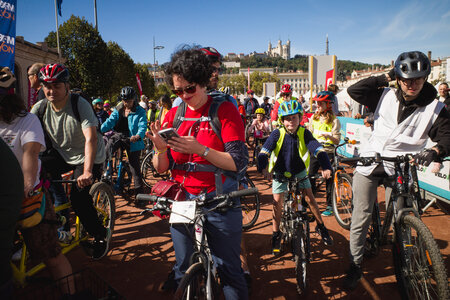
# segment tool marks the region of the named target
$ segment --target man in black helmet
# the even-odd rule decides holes
[[[361,80],[348,88],[348,94],[357,102],[368,107],[369,111],[374,113],[374,122],[372,134],[367,144],[361,146],[361,156],[372,156],[376,153],[389,157],[410,153],[419,153],[416,157],[417,162],[426,166],[435,161],[450,154],[450,116],[443,103],[436,100],[436,89],[426,80],[431,70],[430,61],[422,52],[414,51],[400,54],[395,63],[395,67],[388,74]],[[381,179],[387,175],[393,175],[393,167],[387,164],[377,166],[357,166],[353,179],[354,193],[353,206],[350,234],[350,256],[351,264],[344,282],[344,287],[348,289],[355,289],[362,275],[361,263],[363,258],[364,246],[372,212],[373,205],[377,195],[377,187]],[[428,137],[437,144],[429,149],[424,149]],[[389,88],[388,85],[391,80],[396,80],[398,88]]]

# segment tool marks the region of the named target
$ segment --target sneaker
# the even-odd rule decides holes
[[[167,280],[164,283],[161,289],[164,291],[168,292],[170,291],[174,292],[177,290],[178,286],[178,284],[175,279],[175,274],[173,270],[169,273]]]
[[[325,245],[329,246],[333,245],[333,240],[324,224],[318,224],[316,228],[316,232],[321,236],[322,240],[325,244]]]
[[[348,290],[354,290],[356,287],[362,276],[362,271],[361,266],[354,264],[356,263],[351,263],[343,284],[344,288]]]
[[[18,250],[12,255],[11,260],[14,261],[20,261],[22,254],[23,248],[21,248]]]
[[[93,252],[92,257],[94,260],[98,260],[105,256],[107,253],[109,249],[109,244],[111,237],[112,234],[110,229],[106,228],[107,234],[106,232],[106,236],[102,239],[94,239],[93,244]]]
[[[333,210],[331,206],[327,206],[326,210],[321,214],[321,215],[326,217],[331,216],[335,215],[334,214]]]
[[[277,255],[280,253],[281,249],[281,232],[279,231],[275,232],[273,232],[272,239],[272,253],[273,255]]]
[[[59,242],[66,244],[70,244],[73,238],[72,234],[68,231],[60,230],[58,228],[57,233]]]

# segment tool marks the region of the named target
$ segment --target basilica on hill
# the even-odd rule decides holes
[[[290,57],[290,51],[291,43],[289,39],[288,39],[285,45],[282,45],[282,41],[278,40],[277,46],[272,48],[272,46],[271,42],[269,42],[268,46],[268,50],[264,53],[269,57],[277,57],[279,56],[286,60],[291,58]]]

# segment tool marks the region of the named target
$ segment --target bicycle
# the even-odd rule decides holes
[[[307,210],[308,206],[302,192],[298,188],[299,183],[305,180],[309,180],[309,177],[301,178],[288,178],[284,177],[282,180],[288,182],[288,192],[285,193],[282,213],[280,225],[280,231],[282,235],[281,240],[283,245],[289,245],[294,258],[296,279],[296,286],[298,294],[305,294],[308,288],[307,277],[307,265],[311,262],[310,243],[310,227],[309,223],[315,220],[314,216],[308,214]]]
[[[246,118],[245,133],[245,140],[247,144],[250,148],[254,148],[255,145],[254,130],[255,129],[251,130],[251,125],[253,121],[254,118],[256,118],[256,114],[251,114],[253,115],[248,115],[244,118]]]
[[[190,259],[190,266],[183,277],[175,293],[174,299],[217,299],[219,296],[219,287],[220,287],[218,275],[207,240],[207,236],[203,226],[206,214],[212,211],[225,211],[230,208],[235,207],[231,198],[252,195],[258,192],[256,188],[240,190],[210,198],[206,198],[204,193],[190,200],[193,212],[193,217],[187,217],[186,212],[180,213],[173,205],[178,201],[155,195],[137,194],[137,200],[142,201],[149,201],[154,203],[153,208],[144,210],[142,213],[148,211],[159,210],[161,214],[165,214],[180,215],[185,218],[185,223],[194,224],[195,230],[195,236],[193,236],[193,240],[195,251]],[[205,209],[206,206],[214,203],[217,203],[211,208]]]
[[[242,220],[242,224],[243,230],[247,230],[253,227],[257,220],[259,216],[260,212],[260,202],[259,193],[249,195],[241,196],[241,201],[242,213],[243,217]],[[255,185],[247,173],[246,173],[239,183],[239,189],[245,189],[249,188],[256,189]]]
[[[164,173],[162,174],[158,173],[154,166],[152,161],[154,154],[155,153],[153,149],[150,149],[149,151],[143,159],[140,167],[144,185],[148,187],[149,188],[151,188],[153,184],[152,185],[153,180],[167,180],[169,177],[169,172]]]
[[[111,154],[106,162],[106,167],[101,179],[101,181],[108,183],[113,187],[115,193],[119,195],[125,196],[130,194],[131,183],[132,179],[131,170],[128,161],[123,158],[127,157],[126,150],[127,144],[129,148],[130,138],[128,137],[123,137],[122,140],[123,141],[115,152]]]
[[[95,182],[90,189],[90,195],[92,196],[96,210],[103,226],[108,227],[113,233],[115,218],[115,205],[113,192],[110,186],[104,182]],[[27,270],[27,247],[20,233],[19,234],[19,239],[16,244],[16,248],[22,246],[22,252],[18,264],[11,262],[14,280],[21,286],[25,286],[28,277],[31,277],[45,268],[45,264],[41,262]],[[88,235],[84,231],[77,215],[75,221],[75,227],[72,233],[73,237],[68,244],[60,242],[62,249],[62,253],[65,254],[88,239]],[[70,200],[69,202],[54,208],[56,213],[71,208]],[[53,180],[54,183],[71,184],[77,183],[77,180]]]
[[[421,220],[420,216],[423,212],[421,208],[422,200],[418,183],[417,170],[411,153],[394,157],[384,157],[377,155],[373,157],[362,157],[357,160],[363,165],[379,164],[383,161],[394,163],[395,175],[384,180],[384,185],[393,188],[386,208],[385,219],[381,224],[378,200],[374,204],[371,223],[368,232],[364,251],[370,255],[376,255],[380,247],[388,243],[388,233],[392,223],[394,233],[392,239],[392,250],[394,261],[395,273],[402,299],[449,299],[450,295],[448,288],[448,278],[443,260],[438,247],[431,232]]]
[[[334,146],[334,157],[332,166],[334,171],[333,180],[332,199],[331,199],[333,211],[337,222],[341,227],[348,230],[350,229],[352,208],[353,192],[352,188],[353,180],[351,175],[345,171],[345,167],[340,163],[345,162],[354,162],[355,158],[343,158],[338,155],[338,149],[343,146],[349,144],[356,144],[357,142],[346,137],[343,143]]]

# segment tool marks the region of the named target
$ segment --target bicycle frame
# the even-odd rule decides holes
[[[27,247],[23,240],[21,236],[22,244],[22,252],[20,260],[17,266],[15,263],[10,263],[13,273],[13,277],[22,287],[25,286],[26,278],[34,275],[46,267],[45,262],[41,262],[35,266],[28,270],[27,270],[26,266],[27,254]],[[78,246],[81,242],[87,240],[87,235],[83,237],[81,235],[81,223],[77,215],[75,222],[75,232],[74,237],[70,244],[66,244],[60,243],[62,247],[62,253],[65,254],[70,251],[74,248]],[[71,202],[55,207],[55,212],[61,211],[65,209],[71,208]],[[104,214],[104,212],[101,213]]]

